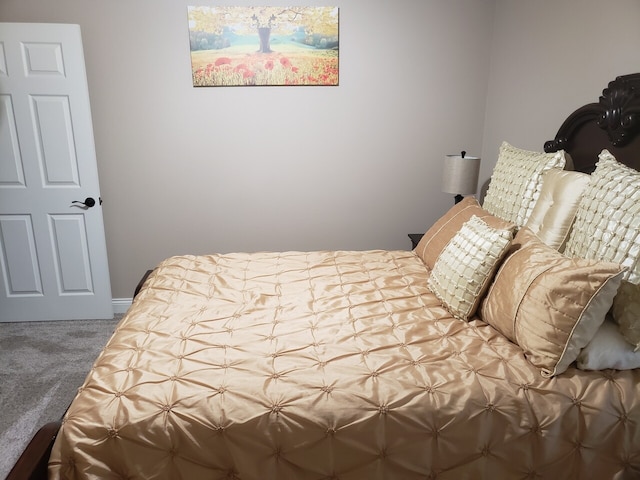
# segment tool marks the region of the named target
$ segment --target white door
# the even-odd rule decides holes
[[[0,321],[112,318],[113,311],[91,115],[80,29],[79,25],[0,23]]]

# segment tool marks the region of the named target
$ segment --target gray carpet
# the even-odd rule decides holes
[[[114,320],[84,320],[40,322],[0,323],[0,453],[0,478],[4,478],[9,472],[26,445],[38,429],[47,422],[60,419],[83,382],[95,359],[109,338],[122,315],[118,315]]]

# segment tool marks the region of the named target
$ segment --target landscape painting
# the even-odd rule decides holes
[[[188,15],[193,87],[238,86],[277,86],[300,85],[338,86],[339,70],[339,9],[335,7],[269,7],[189,6]]]

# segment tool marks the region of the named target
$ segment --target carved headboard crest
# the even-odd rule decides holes
[[[559,129],[554,139],[546,142],[543,149],[547,152],[553,152],[563,149],[574,155],[583,156],[588,156],[584,171],[588,173],[593,170],[595,162],[595,156],[603,148],[608,148],[621,154],[627,145],[635,139],[640,136],[640,73],[635,73],[618,77],[609,83],[608,87],[604,89],[598,103],[590,103],[574,111],[564,122]],[[598,133],[591,129],[601,130],[603,138],[599,145],[585,147],[581,144],[592,134]],[[580,131],[590,124],[587,131],[591,134],[583,133],[579,136]],[[632,165],[636,167],[638,160],[633,160]]]
[[[623,146],[637,133],[640,126],[640,105],[636,99],[640,99],[640,74],[632,74],[634,75],[621,76],[609,83],[609,87],[604,89],[603,94],[600,98],[600,105],[605,108],[597,122],[600,127],[606,130],[613,145],[619,147]]]

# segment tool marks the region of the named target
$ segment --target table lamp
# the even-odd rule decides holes
[[[480,157],[474,157],[466,156],[466,152],[462,151],[460,155],[447,155],[445,159],[442,184],[442,191],[448,193],[455,194],[455,204],[459,203],[463,199],[463,195],[476,194],[479,175],[480,161]]]

